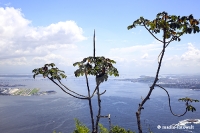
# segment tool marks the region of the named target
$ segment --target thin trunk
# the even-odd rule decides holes
[[[98,113],[96,121],[96,132],[98,133],[98,124],[100,119],[101,111],[101,102],[99,90],[99,86],[97,89],[98,103],[98,108],[99,106],[98,111]]]
[[[141,113],[141,110],[144,109],[143,106],[148,99],[150,99],[150,96],[155,86],[157,81],[158,81],[158,77],[160,70],[162,62],[162,60],[164,56],[166,45],[165,47],[166,43],[166,36],[165,38],[166,34],[166,28],[164,28],[163,33],[163,46],[162,53],[158,67],[156,74],[155,80],[154,81],[151,87],[150,88],[150,89],[147,95],[142,101],[139,105],[138,110],[136,113],[137,122],[138,128],[139,133],[142,133],[142,129],[140,117]],[[165,21],[166,23],[166,19],[165,17]]]
[[[88,98],[89,104],[90,112],[92,127],[92,133],[96,133],[93,131],[95,130],[94,123],[93,112],[91,99],[90,94],[90,92],[88,80],[86,72],[85,73],[86,81],[88,90],[88,94],[89,100]]]
[[[93,112],[92,107],[91,98],[89,98],[89,104],[91,117],[92,127],[92,133],[95,133],[94,121],[93,116]]]

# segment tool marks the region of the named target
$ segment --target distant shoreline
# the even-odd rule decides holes
[[[160,76],[158,81],[157,84],[163,86],[161,87],[172,88],[181,88],[185,89],[198,90],[200,91],[200,77],[199,75],[193,76],[181,76],[171,75],[173,76],[168,76],[164,77]],[[141,83],[152,84],[154,80],[154,77],[150,76],[147,76],[143,75],[141,76],[139,77],[141,78],[125,79],[116,79],[114,80],[122,81],[126,81],[137,82]]]
[[[38,96],[45,95],[54,94],[57,92],[55,91],[43,91],[39,92],[40,89],[38,88],[31,89],[19,88],[0,88],[0,97],[1,95],[4,96]]]

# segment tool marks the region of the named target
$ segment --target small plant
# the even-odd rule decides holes
[[[75,120],[76,129],[72,132],[74,133],[89,133],[90,131],[90,129],[83,124],[77,119],[75,117],[74,121]]]
[[[99,132],[97,133],[136,133],[134,132],[133,132],[130,130],[129,129],[127,130],[121,127],[117,126],[112,126],[110,131],[106,128],[100,123],[98,124],[99,128]],[[90,131],[88,127],[87,127],[77,119],[75,117],[74,121],[75,119],[76,129],[72,132],[75,133],[90,133]]]
[[[121,127],[117,126],[113,126],[111,129],[110,133],[135,133],[130,130],[129,129],[127,130]]]
[[[99,128],[100,132],[98,133],[109,133],[108,129],[104,127],[100,122],[99,124]]]

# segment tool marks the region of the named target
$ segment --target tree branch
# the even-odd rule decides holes
[[[105,89],[104,92],[103,92],[98,95],[103,95],[106,91]]]
[[[165,49],[169,44],[170,42],[174,41],[173,37],[175,36],[173,36],[170,41],[166,42],[166,46]],[[184,34],[186,32],[184,31],[178,36],[176,37],[178,38]]]
[[[84,98],[73,95],[70,93],[66,91],[64,90],[66,89],[64,89],[57,83],[51,78],[50,78],[47,76],[51,81],[63,90],[63,92],[67,93],[69,95],[78,99],[89,99],[89,97],[86,97]]]
[[[100,84],[100,82],[96,87],[91,96],[92,97],[93,97]]]
[[[165,49],[169,44],[170,42],[174,41],[174,37],[173,39],[174,35],[170,40],[171,41],[166,42],[166,44]]]
[[[169,44],[170,43],[173,41],[174,41],[174,36],[169,40],[171,41],[166,42],[166,45],[165,47],[166,49]],[[163,52],[162,50],[158,57],[158,64],[159,62],[159,58],[162,52]],[[182,34],[176,37],[179,38],[181,36],[182,36],[185,31],[183,32],[182,33]]]
[[[58,80],[61,85],[65,87],[65,88],[71,92],[76,94],[77,95],[84,97],[88,97],[83,95],[82,95],[75,92],[66,87],[64,84],[62,84],[60,80]]]
[[[151,35],[157,40],[163,43],[163,41],[162,41],[155,36],[146,26],[144,22],[143,23],[143,24],[146,29],[147,30],[148,30]]]
[[[168,96],[169,105],[171,113],[175,116],[180,117],[186,114],[187,112],[187,107],[186,110],[183,114],[179,115],[173,113],[170,102],[170,97],[168,91],[163,87],[157,84],[154,86],[157,86],[164,90],[166,92]]]

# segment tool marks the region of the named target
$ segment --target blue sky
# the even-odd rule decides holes
[[[75,62],[80,61],[85,57],[93,55],[92,46],[93,30],[96,29],[96,55],[108,57],[115,60],[118,64],[114,65],[118,68],[120,74],[132,74],[138,75],[155,73],[157,66],[157,56],[159,55],[162,45],[158,42],[142,27],[138,27],[129,31],[126,27],[141,16],[148,19],[154,19],[157,13],[165,11],[170,15],[180,15],[180,16],[193,14],[194,18],[200,18],[200,9],[198,6],[200,3],[198,0],[194,0],[191,2],[179,0],[174,1],[172,0],[166,1],[162,0],[144,1],[123,0],[125,1],[103,0],[99,1],[79,0],[68,1],[64,0],[51,1],[43,0],[45,1],[36,0],[32,1],[20,0],[16,1],[12,0],[0,0],[0,35],[1,39],[0,44],[1,48],[0,53],[0,73],[16,73],[27,74],[31,73],[34,68],[40,67],[47,63],[55,62],[58,67],[64,70],[68,74],[73,74],[75,69],[72,64]],[[200,34],[183,35],[181,42],[172,42],[167,49],[161,71],[162,74],[200,73]]]

